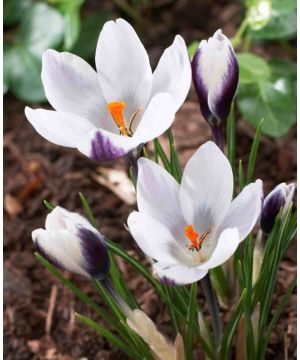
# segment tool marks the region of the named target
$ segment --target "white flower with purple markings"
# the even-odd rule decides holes
[[[70,53],[48,50],[43,54],[42,80],[47,98],[56,111],[26,108],[25,114],[38,133],[48,140],[58,145],[76,148],[91,159],[98,161],[112,160],[122,157],[135,148],[159,136],[168,129],[174,120],[175,114],[184,101],[190,88],[191,78],[191,68],[185,43],[182,37],[177,35],[172,45],[165,50],[153,74],[147,53],[131,25],[121,18],[115,21],[108,21],[104,26],[100,34],[96,51],[96,64],[97,72],[87,63],[82,59]]]
[[[160,278],[175,282],[175,284],[187,284],[192,283],[204,277],[210,269],[218,266],[225,262],[233,255],[239,244],[251,231],[260,216],[262,201],[262,184],[261,179],[246,186],[240,194],[232,201],[233,191],[233,176],[230,164],[225,156],[214,143],[209,141],[200,147],[188,162],[184,171],[181,185],[164,169],[152,161],[142,158],[138,160],[139,173],[137,184],[137,197],[138,211],[131,213],[128,219],[128,225],[131,233],[140,248],[150,257],[156,260],[154,268]]]
[[[107,275],[110,265],[109,257],[106,243],[103,236],[82,216],[76,213],[67,210],[58,206],[46,217],[45,229],[37,229],[32,232],[32,238],[38,252],[50,262],[59,268],[82,275],[88,278],[92,278],[103,279]]]
[[[276,217],[282,209],[282,214],[283,216],[286,212],[293,199],[294,194],[295,190],[295,184],[293,183],[291,184],[281,183],[275,187],[266,197],[263,202],[262,215],[261,213],[260,224],[262,229],[265,233],[269,233],[272,229],[275,222]]]
[[[237,59],[233,48],[228,38],[223,34],[221,30],[217,30],[213,36],[207,40],[202,40],[199,45],[192,60],[192,73],[194,85],[198,96],[203,117],[212,125],[217,125],[228,117],[232,101],[236,93],[239,79],[239,69]]]

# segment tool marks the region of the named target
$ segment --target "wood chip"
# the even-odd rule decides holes
[[[101,167],[96,168],[97,173],[92,173],[92,177],[95,181],[109,189],[123,201],[128,205],[133,205],[136,203],[136,199],[135,190],[133,185],[130,179],[125,171]]]
[[[23,208],[21,204],[17,198],[9,194],[5,194],[4,197],[4,208],[9,215],[13,217],[15,217],[19,215],[23,210]]]

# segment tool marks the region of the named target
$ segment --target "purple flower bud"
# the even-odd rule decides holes
[[[32,236],[35,245],[38,252],[50,262],[58,268],[70,271],[84,276],[88,278],[92,278],[103,279],[107,275],[110,265],[109,255],[104,237],[83,217],[76,213],[70,212],[62,207],[56,207],[46,218],[45,229],[38,229],[33,231]]]
[[[260,222],[261,229],[266,233],[270,233],[273,227],[276,217],[279,213],[282,208],[282,214],[284,215],[293,198],[294,193],[295,189],[295,184],[288,185],[285,183],[281,183],[274,188],[266,197],[264,200]]]
[[[192,61],[192,75],[194,84],[199,100],[201,111],[205,119],[209,122],[211,126],[215,125],[219,125],[222,121],[226,120],[230,112],[230,108],[237,89],[239,77],[239,69],[237,59],[233,48],[228,38],[223,34],[221,30],[217,30],[213,36],[207,40],[201,41]]]

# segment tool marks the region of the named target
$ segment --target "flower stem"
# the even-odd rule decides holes
[[[212,286],[209,274],[207,274],[201,281],[201,283],[207,303],[208,303],[209,311],[212,318],[213,326],[213,328],[215,339],[217,351],[219,351],[221,342],[222,332],[222,327],[220,318],[219,309],[215,292]]]
[[[211,125],[212,135],[213,140],[215,144],[219,147],[222,152],[224,152],[224,144],[223,135],[221,127],[221,125]]]

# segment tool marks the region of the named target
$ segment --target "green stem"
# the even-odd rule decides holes
[[[211,283],[209,274],[207,274],[201,281],[201,283],[207,303],[208,303],[209,311],[212,318],[214,332],[217,351],[219,351],[222,335],[222,328],[217,300],[216,295]]]

